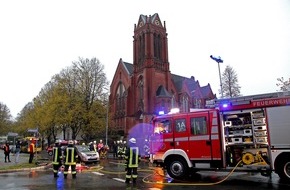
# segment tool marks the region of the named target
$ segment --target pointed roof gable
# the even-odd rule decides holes
[[[199,82],[194,80],[196,79],[193,77],[189,78],[185,78],[184,82],[191,94],[199,87]]]
[[[173,74],[171,76],[173,82],[176,87],[177,91],[179,92],[183,91],[182,90],[184,84],[185,86],[189,91],[191,93],[197,88],[199,87],[199,84],[197,80],[196,82],[194,77],[189,78]]]
[[[208,82],[208,85],[201,87],[201,91],[203,95],[203,97],[209,98],[207,97],[215,96],[212,92],[210,84]]]
[[[155,13],[155,14],[147,16],[148,15],[142,15],[142,13],[139,17],[138,24],[136,24],[140,27],[141,27],[148,23],[158,25],[162,27],[162,24],[160,19],[158,13]]]
[[[162,84],[161,86],[159,86],[156,92],[156,96],[159,97],[171,98],[172,96],[163,86]]]
[[[123,62],[123,64],[129,75],[132,75],[134,70],[133,64],[131,64],[127,62]]]

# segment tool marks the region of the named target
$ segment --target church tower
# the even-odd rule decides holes
[[[133,104],[132,110],[135,117],[142,119],[145,115],[152,115],[159,111],[160,107],[165,108],[167,103],[171,101],[171,95],[168,91],[168,89],[173,88],[170,76],[170,72],[168,58],[168,44],[165,21],[163,25],[157,13],[151,16],[140,15],[137,25],[135,24],[134,32],[133,51],[133,61],[134,75],[132,76],[131,85],[134,98],[132,98]]]
[[[206,101],[214,98],[210,85],[200,86],[198,81],[193,76],[189,78],[171,73],[168,55],[168,40],[165,22],[162,23],[157,13],[153,15],[140,15],[137,24],[134,25],[133,48],[133,63],[129,63],[120,59],[110,87],[110,95],[109,99],[110,105],[108,110],[111,116],[110,131],[111,135],[115,134],[126,138],[132,131],[137,128],[138,133],[143,135],[148,134],[150,127],[150,123],[153,117],[163,111],[165,114],[170,112],[171,108],[179,108],[181,112],[189,112],[190,108],[203,108]]]

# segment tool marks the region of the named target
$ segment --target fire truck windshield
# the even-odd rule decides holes
[[[160,120],[155,120],[154,123],[154,134],[157,134],[168,133],[172,132],[172,128],[171,121],[167,119],[164,119]]]

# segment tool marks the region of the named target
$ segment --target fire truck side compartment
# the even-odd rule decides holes
[[[274,148],[290,148],[290,114],[289,116],[290,110],[290,106],[284,106],[280,107],[274,107],[268,108],[266,109],[268,125],[270,141],[271,141],[271,147]]]

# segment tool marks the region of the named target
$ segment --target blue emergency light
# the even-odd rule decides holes
[[[221,105],[222,108],[226,108],[225,109],[230,107],[231,105],[231,103],[229,102],[222,102]]]
[[[229,104],[228,103],[224,103],[223,102],[222,107],[225,108],[229,107]]]
[[[165,114],[164,111],[160,111],[159,110],[158,115],[164,115]]]

